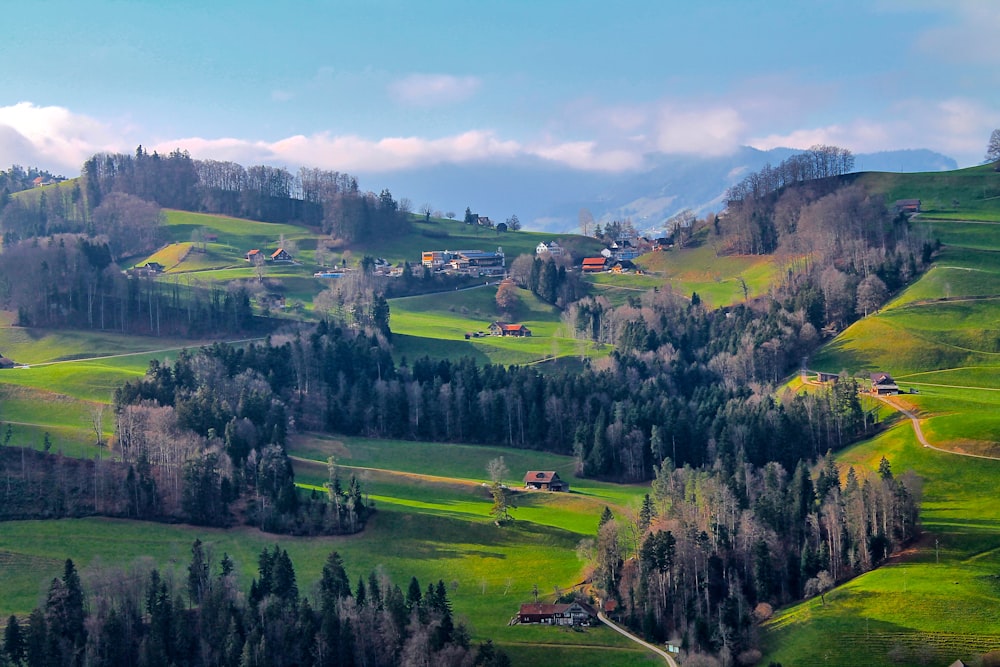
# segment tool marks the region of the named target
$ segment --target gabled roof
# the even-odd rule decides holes
[[[550,483],[554,481],[559,481],[558,473],[554,471],[528,471],[526,474],[524,479],[525,483]]]
[[[271,254],[272,259],[277,257],[283,254],[287,254],[285,250],[282,248],[280,248]]]
[[[259,249],[253,249],[249,251],[248,251],[246,256],[249,257],[255,256],[261,252]]]
[[[602,257],[588,257],[583,259],[583,266],[603,266],[606,262],[606,258]]]

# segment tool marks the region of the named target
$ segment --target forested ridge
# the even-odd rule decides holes
[[[732,655],[754,650],[753,627],[768,607],[817,593],[882,561],[916,535],[917,481],[894,473],[886,460],[877,477],[836,469],[830,453],[878,429],[874,414],[862,406],[856,381],[845,375],[827,387],[796,393],[777,390],[784,378],[830,336],[873,311],[927,266],[938,245],[914,232],[907,217],[888,210],[882,198],[836,179],[851,163],[850,153],[831,148],[763,171],[731,190],[727,213],[692,223],[684,233],[686,245],[711,244],[718,254],[773,254],[783,271],[767,293],[724,308],[710,309],[697,298],[660,287],[615,306],[550,261],[523,262],[524,284],[560,309],[570,335],[614,351],[577,372],[426,358],[393,359],[388,303],[375,280],[357,287],[365,302],[327,304],[327,319],[243,346],[212,345],[168,363],[153,362],[143,378],[126,383],[115,394],[115,451],[133,478],[156,483],[156,502],[197,523],[227,525],[234,510],[249,523],[284,533],[352,532],[364,524],[364,492],[353,479],[345,491],[332,463],[327,497],[297,491],[284,445],[288,432],[304,431],[537,449],[574,456],[578,475],[622,482],[653,481],[652,492],[636,517],[602,516],[596,541],[580,549],[594,563],[590,581],[601,595],[618,600],[625,622],[655,641],[679,635],[690,650]],[[305,169],[295,178],[283,170],[193,161],[182,152],[152,157],[139,150],[135,156],[95,156],[85,169],[82,219],[57,221],[9,204],[2,213],[5,241],[19,253],[9,270],[35,271],[41,284],[22,287],[0,273],[9,299],[18,289],[38,292],[19,296],[21,321],[57,325],[71,313],[87,313],[88,325],[160,332],[161,320],[201,322],[234,331],[253,326],[249,298],[238,287],[201,292],[205,310],[154,280],[115,282],[114,258],[135,251],[117,242],[124,210],[151,222],[132,242],[155,244],[157,205],[191,207],[278,221],[307,221],[346,241],[384,232],[403,222],[405,210],[388,192],[360,194],[351,177]],[[143,485],[124,477],[124,508],[139,507]],[[66,236],[42,236],[56,228]]]
[[[62,576],[51,581],[44,601],[25,621],[11,615],[6,621],[0,664],[32,667],[63,666],[151,667],[155,665],[249,667],[315,666],[320,667],[440,665],[444,667],[505,667],[511,664],[505,653],[488,641],[472,646],[468,629],[455,619],[443,579],[424,588],[413,576],[405,592],[383,573],[374,570],[353,588],[340,555],[334,550],[326,559],[319,582],[301,589],[289,553],[276,545],[258,555],[258,573],[248,589],[240,589],[233,560],[225,553],[216,563],[209,548],[197,539],[191,547],[191,558],[182,576],[135,564],[130,570],[92,570],[81,575],[72,560],[66,560]]]

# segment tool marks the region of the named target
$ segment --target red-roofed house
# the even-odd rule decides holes
[[[564,604],[556,604],[534,603],[522,604],[518,616],[518,623],[535,623],[570,626],[587,625],[597,617],[597,613],[589,604],[579,602]]]
[[[257,260],[261,259],[263,256],[259,249],[253,249],[248,251],[244,258],[252,263]]]
[[[524,337],[532,335],[530,329],[521,324],[513,324],[497,321],[491,324],[489,328],[491,335],[498,336],[505,336]]]
[[[582,268],[583,272],[594,272],[603,271],[607,261],[605,257],[588,257],[583,259]]]
[[[270,255],[270,260],[276,262],[292,262],[292,256],[286,251],[282,248],[280,248]]]
[[[528,471],[524,478],[525,487],[529,489],[539,490],[560,491],[568,492],[570,487],[568,483],[560,479],[558,474],[554,471]]]

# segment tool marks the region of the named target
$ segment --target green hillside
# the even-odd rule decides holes
[[[880,369],[892,373],[903,389],[919,392],[892,399],[893,404],[916,414],[931,448],[920,446],[909,420],[892,410],[883,411],[889,427],[877,437],[839,453],[839,464],[872,471],[884,455],[897,475],[911,470],[923,480],[922,522],[925,536],[914,547],[885,566],[857,578],[827,594],[825,605],[817,598],[782,611],[766,624],[766,659],[788,664],[946,664],[958,658],[972,660],[975,656],[1000,647],[1000,584],[1000,511],[993,499],[1000,480],[1000,459],[970,458],[963,453],[1000,458],[1000,260],[1000,204],[991,192],[1000,185],[1000,176],[984,167],[939,175],[866,174],[858,177],[870,187],[885,190],[888,199],[921,197],[926,212],[914,221],[913,230],[941,240],[944,245],[930,270],[886,305],[882,312],[855,323],[809,361],[811,367],[834,372],[844,369],[856,375]]]

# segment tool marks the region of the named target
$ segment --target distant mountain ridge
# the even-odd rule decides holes
[[[523,160],[506,164],[443,165],[399,172],[358,175],[363,187],[376,183],[412,200],[415,208],[429,202],[433,208],[461,215],[467,207],[498,222],[516,213],[526,229],[555,232],[576,231],[580,208],[587,208],[598,222],[630,218],[637,229],[655,229],[676,212],[689,208],[698,213],[721,210],[725,189],[767,164],[775,165],[802,150],[781,148],[764,151],[748,147],[742,147],[729,155],[713,157],[662,154],[647,156],[649,168],[644,171],[615,174],[581,171],[536,160]],[[855,170],[860,171],[918,172],[954,170],[959,167],[954,159],[926,149],[914,149],[855,155]]]

